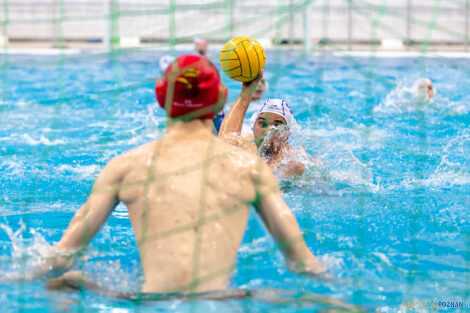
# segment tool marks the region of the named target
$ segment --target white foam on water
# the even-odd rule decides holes
[[[340,142],[335,143],[331,142],[330,143],[322,147],[322,154],[318,156],[326,170],[326,172],[332,181],[346,184],[352,186],[367,186],[373,190],[377,190],[377,186],[373,184],[373,175],[367,164],[365,164],[359,160],[352,150],[349,144]]]
[[[263,252],[271,248],[270,242],[267,237],[260,237],[262,238],[257,238],[253,240],[249,243],[247,243],[241,246],[238,251],[239,255],[246,256]]]
[[[2,256],[2,262],[0,262],[0,281],[14,281],[35,278],[31,276],[35,269],[45,264],[46,259],[51,256],[51,250],[52,246],[39,231],[33,228],[27,229],[26,225],[21,219],[19,222],[19,228],[15,231],[10,225],[1,223],[0,230],[5,231],[9,239],[7,244],[11,245],[11,254],[8,256]],[[96,257],[99,261],[87,261],[86,268],[84,275],[96,283],[105,290],[124,292],[137,292],[142,284],[140,277],[138,260],[134,260],[131,265],[133,270],[129,271],[129,269],[122,266],[119,260],[108,259],[103,261],[101,256],[104,253],[90,247],[88,254],[82,259],[87,259],[91,257]],[[110,241],[109,234],[105,235],[105,241]],[[109,251],[104,252],[108,257]]]
[[[448,142],[448,143],[443,149],[441,155],[441,161],[434,172],[428,178],[418,179],[412,177],[405,179],[401,184],[407,188],[413,188],[417,185],[436,188],[449,188],[455,186],[470,185],[470,170],[468,166],[468,154],[470,146],[470,130],[467,128],[462,131]]]
[[[57,139],[52,141],[42,135],[41,136],[39,139],[35,139],[31,137],[32,136],[26,133],[22,135],[22,137],[28,145],[33,145],[33,146],[42,144],[44,145],[53,146],[63,144],[67,143],[63,140]]]
[[[3,175],[8,175],[12,176],[23,177],[25,173],[25,165],[23,162],[19,161],[17,157],[15,156],[10,156],[7,158],[2,159],[1,164],[3,168]]]
[[[133,261],[131,266],[133,270],[130,270],[122,265],[120,260],[99,260],[101,261],[87,262],[86,269],[84,276],[96,283],[105,290],[120,292],[138,292],[143,282],[142,278],[139,278],[139,267],[137,260]]]
[[[464,115],[470,112],[470,102],[465,98],[458,101],[452,101],[438,93],[431,99],[429,100],[417,96],[412,77],[399,80],[396,87],[392,91],[387,94],[386,98],[373,108],[374,113],[391,114],[396,114],[401,113],[422,111],[433,112],[439,112],[443,115],[455,116]]]
[[[43,264],[50,251],[51,246],[43,236],[33,228],[26,229],[26,225],[21,218],[19,224],[19,228],[15,231],[7,224],[0,224],[0,229],[6,232],[11,244],[11,255],[7,257],[7,262],[0,262],[0,280],[13,281],[26,278],[34,271],[34,269]],[[29,234],[26,238],[24,235],[28,232]]]
[[[321,255],[317,256],[318,260],[325,266],[326,272],[333,273],[335,273],[344,272],[345,266],[343,258],[339,256],[335,256],[334,254],[323,254],[325,255]]]
[[[320,129],[308,129],[292,136],[296,141],[290,140],[289,143],[304,153],[298,153],[294,158],[286,158],[283,163],[289,162],[293,160],[305,164],[307,169],[303,176],[290,181],[287,185],[304,188],[308,187],[310,191],[315,194],[326,194],[330,195],[337,194],[336,183],[352,186],[366,187],[370,191],[374,192],[378,191],[379,186],[374,184],[373,176],[368,164],[363,163],[354,153],[354,149],[363,149],[365,144],[362,139],[366,136],[369,150],[374,144],[369,143],[380,143],[383,139],[387,137],[387,132],[372,127],[372,130],[368,131],[366,127],[361,124],[357,129],[348,128],[339,126],[332,129],[318,128]],[[310,147],[313,148],[313,156],[309,155],[303,148],[303,144],[304,138],[308,138]],[[286,180],[282,175],[276,174],[278,180]]]
[[[129,217],[128,211],[126,205],[122,202],[118,204],[112,214],[115,217],[121,219],[128,219]]]
[[[97,165],[76,165],[64,164],[57,167],[56,168],[59,173],[62,174],[69,172],[71,172],[74,174],[86,179],[95,178],[99,173],[101,169],[101,167]]]
[[[410,112],[424,109],[430,102],[417,97],[415,91],[412,86],[413,83],[408,80],[410,79],[405,79],[398,82],[396,87],[392,90],[380,104],[374,107],[373,111],[377,113],[395,113]]]

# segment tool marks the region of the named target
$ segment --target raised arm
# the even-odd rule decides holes
[[[221,125],[218,135],[221,139],[227,142],[235,145],[239,145],[244,142],[244,139],[240,137],[241,132],[245,115],[251,101],[252,96],[263,76],[263,72],[261,72],[254,81],[247,83],[243,83],[241,91],[238,97],[231,107],[229,111],[224,118]]]
[[[277,242],[281,250],[287,259],[287,266],[293,272],[317,275],[324,273],[324,268],[308,248],[305,242],[295,217],[283,200],[276,180],[270,169],[264,162],[260,160],[257,167],[255,179],[257,186],[258,201],[255,206],[264,223]]]

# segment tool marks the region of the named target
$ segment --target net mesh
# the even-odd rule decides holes
[[[434,56],[437,50],[468,51],[469,13],[470,1],[421,1],[413,0],[391,1],[363,1],[357,0],[315,1],[273,0],[260,2],[247,0],[201,1],[182,0],[150,1],[102,1],[56,0],[52,1],[0,0],[2,7],[0,14],[2,55],[0,123],[12,105],[9,72],[12,68],[26,64],[10,55],[20,49],[55,48],[58,56],[53,59],[26,61],[37,67],[46,66],[56,69],[56,97],[39,99],[38,103],[52,107],[52,118],[48,127],[54,131],[49,140],[54,141],[57,134],[65,129],[63,109],[72,102],[89,99],[89,94],[68,95],[66,91],[66,66],[88,60],[103,60],[110,63],[115,84],[108,88],[92,92],[97,96],[106,98],[109,104],[109,118],[106,122],[108,133],[104,130],[97,144],[106,145],[117,139],[113,130],[118,121],[124,93],[154,84],[155,77],[147,77],[126,85],[121,57],[131,52],[156,51],[177,55],[181,51],[192,50],[194,37],[206,38],[211,44],[221,45],[231,38],[240,35],[252,37],[274,50],[301,49],[307,54],[317,53],[318,70],[313,77],[315,88],[321,89],[325,83],[323,73],[328,51],[370,50],[374,53],[383,50],[416,51],[421,53],[421,73],[426,74],[425,56]],[[370,202],[389,207],[407,217],[410,244],[409,269],[404,273],[400,267],[389,264],[387,269],[398,276],[407,277],[406,294],[412,296],[418,280],[433,284],[433,280],[419,271],[419,254],[418,239],[421,222],[433,224],[441,230],[463,235],[465,244],[464,261],[465,287],[460,289],[442,282],[441,287],[450,290],[463,301],[468,301],[470,279],[469,272],[469,232],[458,225],[438,223],[432,216],[423,214],[427,189],[421,183],[425,178],[429,148],[426,133],[428,126],[425,111],[420,112],[417,123],[419,153],[414,160],[414,204],[406,208],[379,195],[359,191],[357,212],[360,216],[356,232],[357,241],[352,254],[360,264],[366,250],[367,209]],[[144,193],[153,181],[186,171],[203,171],[196,222],[150,237],[146,236],[148,203],[143,203],[143,233],[138,246],[149,240],[162,240],[177,233],[186,231],[242,208],[245,203],[214,215],[205,214],[206,181],[210,165],[214,161],[213,146],[209,144],[207,162],[154,178],[152,169],[143,184]],[[375,59],[371,57],[368,67],[358,65],[353,57],[345,55],[342,60],[356,69],[367,82],[362,110],[366,125],[373,124],[375,103],[373,86],[377,79]],[[201,232],[194,237],[193,278],[191,284],[172,291],[194,290],[201,281],[210,280],[233,270],[236,264],[226,269],[218,269],[207,276],[200,276]],[[28,190],[22,196],[22,220],[29,227],[33,227],[29,208],[38,198],[38,185],[42,172],[38,171],[32,177]],[[364,276],[362,266],[353,268],[352,303],[364,306],[363,284]],[[286,66],[273,69],[270,84],[275,89],[279,81],[293,69]],[[54,149],[54,145],[46,145],[40,152],[38,168],[47,168],[49,158]],[[309,109],[313,116],[319,116],[324,98],[314,96]],[[20,280],[18,302],[23,309],[27,304],[25,282]],[[361,147],[371,146],[373,130],[369,128],[362,133]],[[282,305],[296,303],[299,308],[309,295],[305,295],[278,303]],[[440,56],[442,62],[451,67],[459,67],[458,61]],[[82,49],[98,53],[69,54],[70,49]],[[347,115],[339,111],[329,111],[339,119],[348,119]],[[304,55],[299,55],[290,60],[289,65],[302,62]],[[330,239],[324,239],[322,244],[336,246]],[[27,269],[26,260],[20,259],[20,268]],[[366,164],[370,155],[365,153],[360,158]],[[462,67],[458,70],[468,75],[468,68]],[[364,170],[361,174],[364,180],[370,173]],[[256,262],[250,260],[248,266],[256,268]],[[306,229],[304,234],[308,238],[314,237]],[[383,80],[381,84],[390,85],[390,81]],[[298,291],[303,290],[304,286],[298,284]],[[268,252],[275,255],[276,247]]]

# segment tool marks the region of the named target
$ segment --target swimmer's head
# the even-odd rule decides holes
[[[252,96],[252,100],[256,101],[262,98],[268,86],[268,84],[264,77],[262,78]]]
[[[414,89],[418,97],[425,98],[429,100],[433,98],[435,94],[435,90],[432,83],[430,79],[426,78],[421,78],[416,81],[414,85]]]
[[[206,39],[202,38],[197,38],[197,36],[194,40],[194,48],[195,50],[199,55],[206,56],[208,47],[208,43]]]
[[[257,112],[252,117],[251,122],[255,143],[259,147],[263,142],[268,132],[275,130],[280,131],[280,133],[285,133],[295,122],[292,112],[286,101],[279,99],[270,99],[268,98],[259,108]],[[279,135],[272,137],[279,143],[284,141],[280,139],[286,136],[277,134]]]
[[[175,57],[168,55],[164,55],[159,59],[158,63],[159,67],[161,73],[165,73],[169,65],[174,62],[175,58]]]
[[[162,80],[157,82],[155,86],[156,97],[160,106],[166,110],[168,117],[185,121],[196,119],[213,119],[217,111],[218,113],[225,103],[228,91],[226,86],[222,83],[217,69],[209,60],[203,57],[195,55],[181,55],[170,65],[163,76]]]

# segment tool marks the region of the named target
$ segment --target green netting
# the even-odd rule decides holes
[[[329,51],[367,50],[374,52],[395,48],[381,44],[383,39],[391,38],[403,43],[401,50],[416,51],[428,56],[434,56],[435,50],[468,51],[470,1],[363,1],[359,0],[317,1],[273,0],[260,3],[246,0],[202,1],[181,1],[177,0],[136,2],[112,0],[99,2],[61,0],[46,2],[44,7],[37,7],[28,14],[21,5],[34,6],[34,2],[2,0],[1,22],[3,45],[1,80],[2,104],[0,108],[0,123],[9,106],[8,69],[29,62],[37,66],[55,66],[59,74],[57,79],[58,99],[39,99],[38,104],[53,105],[55,118],[49,127],[54,130],[61,128],[63,105],[72,100],[87,100],[89,95],[70,96],[66,94],[63,76],[64,67],[77,61],[99,59],[110,60],[117,83],[113,88],[102,90],[94,95],[110,97],[112,106],[106,127],[113,129],[124,93],[152,83],[154,78],[145,78],[133,84],[125,84],[119,57],[132,51],[167,51],[174,56],[178,51],[191,49],[194,36],[205,38],[212,44],[219,45],[235,36],[242,35],[262,39],[272,45],[272,49],[302,49],[307,54]],[[256,204],[257,198],[252,202],[242,202],[235,206],[211,215],[206,215],[206,182],[211,164],[228,156],[214,154],[212,141],[208,146],[206,161],[174,172],[155,174],[160,146],[156,147],[147,179],[113,187],[120,190],[141,185],[145,195],[153,182],[189,172],[202,171],[201,189],[196,221],[171,230],[148,236],[148,197],[144,197],[142,221],[143,225],[139,246],[148,241],[163,240],[178,233],[193,229],[235,212],[250,204]],[[405,273],[391,263],[389,271],[407,277],[407,293],[413,296],[416,280],[434,282],[417,270],[418,247],[416,238],[420,221],[432,222],[441,230],[463,232],[458,226],[436,222],[432,217],[422,214],[423,186],[417,183],[415,187],[415,210],[410,213],[398,203],[393,203],[379,195],[366,192],[359,194],[361,205],[358,212],[365,221],[365,200],[370,199],[387,206],[408,217],[412,253],[410,259],[411,269]],[[199,283],[213,279],[232,271],[235,265],[217,270],[205,276],[200,275],[201,231],[195,233],[191,283],[168,292],[194,292]],[[59,57],[55,60],[21,62],[10,58],[11,49],[36,48],[37,46],[58,49]],[[372,94],[372,86],[379,78],[375,77],[376,61],[372,53],[368,69],[355,65],[355,59],[346,55],[343,59],[350,64],[367,80],[366,93]],[[352,301],[356,304],[364,304],[362,268],[357,266],[354,270]],[[358,245],[350,251],[358,261],[363,258],[365,246],[365,222],[358,225],[357,233]],[[460,290],[441,284],[467,300],[469,296],[470,277],[468,273],[470,233],[466,232],[466,289]],[[420,154],[425,155],[428,150],[426,135],[426,117],[423,110],[418,121]],[[423,180],[426,161],[423,157],[415,160],[415,178],[418,182]],[[36,199],[38,172],[24,197],[30,205]],[[273,85],[289,72],[290,68],[277,68],[272,75]],[[87,50],[99,49],[99,53],[70,55],[66,51],[78,47]],[[374,119],[373,102],[365,100],[363,110],[364,115]],[[48,157],[54,146],[46,146],[41,152],[42,166],[46,166]],[[319,66],[319,70],[314,77],[315,84],[319,89],[323,84],[323,66]],[[458,61],[441,57],[443,62],[468,74],[468,68],[459,68]],[[362,146],[367,147],[370,143],[371,129],[363,131]],[[284,302],[280,306],[294,302],[300,307],[309,295]],[[109,135],[100,138],[99,145],[106,145],[117,137]],[[316,117],[321,99],[313,98],[312,110]],[[330,111],[339,119],[347,119],[348,115],[340,111]],[[326,54],[320,54],[316,61],[321,65],[325,62]],[[30,214],[23,214],[23,222],[30,225]],[[24,295],[20,293],[18,303],[25,303]],[[334,246],[334,242],[327,239],[322,244]],[[303,56],[290,61],[294,64],[301,62]],[[421,57],[421,71],[425,74],[425,64]],[[20,281],[20,287],[23,291],[25,282]],[[445,21],[451,14],[455,20]],[[305,229],[304,235],[309,237],[309,230]],[[280,248],[291,243],[280,243]],[[390,85],[385,79],[381,84]],[[99,189],[92,192],[108,192]]]

